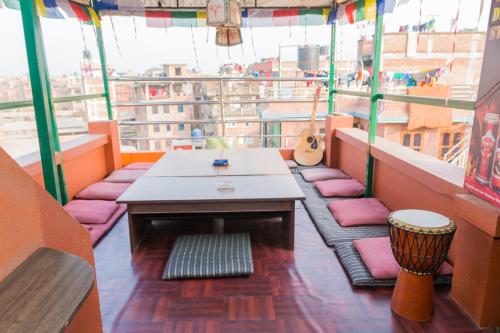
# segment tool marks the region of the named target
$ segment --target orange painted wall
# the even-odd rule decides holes
[[[0,148],[0,222],[0,234],[2,238],[0,242],[0,279],[2,280],[9,274],[35,250],[39,247],[44,246],[68,252],[81,257],[94,267],[93,251],[89,233],[75,220],[64,211],[61,206]],[[95,285],[88,298],[83,304],[68,327],[67,332],[73,333],[90,332],[102,332],[102,327],[97,290]]]

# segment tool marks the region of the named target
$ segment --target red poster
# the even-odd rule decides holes
[[[500,64],[499,60],[500,50],[500,0],[492,0],[492,4],[486,40],[485,50],[477,101],[475,105],[476,112],[472,132],[464,186],[468,191],[500,208],[500,133],[499,129],[500,119]]]

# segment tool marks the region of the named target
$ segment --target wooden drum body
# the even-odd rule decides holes
[[[453,221],[437,213],[419,210],[402,210],[391,213],[389,217],[391,246],[394,257],[402,268],[397,281],[392,300],[392,308],[394,312],[407,319],[423,321],[431,319],[433,311],[433,286],[432,275],[441,267],[447,256],[456,227]]]

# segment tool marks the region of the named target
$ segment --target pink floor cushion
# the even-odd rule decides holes
[[[376,279],[393,279],[397,277],[401,268],[394,258],[391,248],[390,239],[389,237],[382,237],[378,238],[371,238],[356,240],[352,241],[355,247],[371,274]],[[438,271],[436,275],[451,275],[454,269],[445,261]]]
[[[286,163],[288,168],[291,169],[296,168],[298,166],[296,162],[292,160],[285,160],[285,164]]]
[[[126,212],[127,208],[127,204],[120,204],[118,208],[109,219],[106,223],[102,224],[96,224],[92,225],[92,230],[90,230],[92,244],[95,245],[103,236],[107,234],[112,227],[119,221],[122,215]]]
[[[70,202],[64,206],[64,209],[78,221],[83,224],[102,224],[106,223],[115,212],[118,208],[118,206],[114,201],[94,200],[78,200],[78,199]]]
[[[121,169],[130,170],[147,170],[151,168],[154,164],[155,163],[143,162],[135,162],[137,163],[133,163],[129,164],[123,168]]]
[[[354,179],[329,179],[331,180],[318,181],[314,183],[316,187],[323,197],[356,197],[360,196],[364,194],[365,188],[360,182]]]
[[[119,183],[101,182],[93,184],[88,187],[80,192],[76,197],[80,199],[99,200],[112,200],[114,201],[132,184],[128,183]]]
[[[364,225],[370,225],[387,224],[387,219],[390,212],[377,198],[359,198],[355,199],[339,200],[330,202],[328,206],[334,218],[341,226],[346,227]]]
[[[125,170],[121,169],[123,170],[116,170],[112,172],[109,176],[102,180],[105,182],[120,183],[132,183],[140,177],[147,171],[145,170]]]
[[[87,231],[91,231],[93,228],[91,225],[81,224]]]
[[[346,179],[351,178],[338,169],[326,168],[312,168],[310,169],[306,169],[301,171],[303,178],[308,182],[313,182],[331,179]]]

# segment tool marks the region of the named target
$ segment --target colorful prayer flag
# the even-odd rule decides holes
[[[55,7],[51,7],[47,8],[45,5],[45,1],[43,0],[35,0],[35,4],[37,13],[39,16],[48,18],[57,19],[64,19],[64,17],[60,11],[59,8]]]
[[[297,25],[299,22],[299,10],[297,9],[277,9],[272,12],[272,18],[273,26],[284,26]]]
[[[365,0],[357,0],[355,3],[355,21],[358,22],[365,20]]]
[[[248,25],[252,27],[272,27],[273,23],[273,11],[270,9],[248,9]]]
[[[355,22],[356,14],[356,3],[354,2],[355,3],[351,3],[345,6],[345,12],[349,23],[352,24]]]
[[[376,8],[377,8],[376,4],[376,0],[365,0],[365,19],[370,20],[374,20],[376,17]]]
[[[207,25],[207,12],[205,11],[197,11],[196,14],[196,26],[199,27],[206,27]]]
[[[43,0],[43,2],[46,8],[53,8],[57,7],[56,1],[54,0]]]
[[[56,0],[56,3],[59,9],[64,13],[67,18],[75,18],[76,16],[69,3],[67,0]]]
[[[320,25],[324,24],[323,16],[323,12],[322,9],[301,9],[299,10],[300,16],[299,24],[303,26],[307,26]]]
[[[163,11],[145,11],[146,23],[147,27],[154,28],[167,28],[172,26],[172,17],[171,12]]]
[[[96,28],[100,28],[101,27],[101,23],[100,19],[98,15],[93,8],[89,7],[88,9],[90,16],[92,22]]]
[[[119,8],[117,2],[117,0],[94,0],[93,5],[93,7],[97,10],[118,10]]]
[[[73,2],[69,2],[71,9],[75,15],[78,20],[85,22],[90,22],[91,20],[90,14],[88,10],[84,6],[77,4]]]
[[[171,11],[172,19],[172,25],[175,27],[196,27],[197,12],[193,11],[173,11],[172,13]]]

